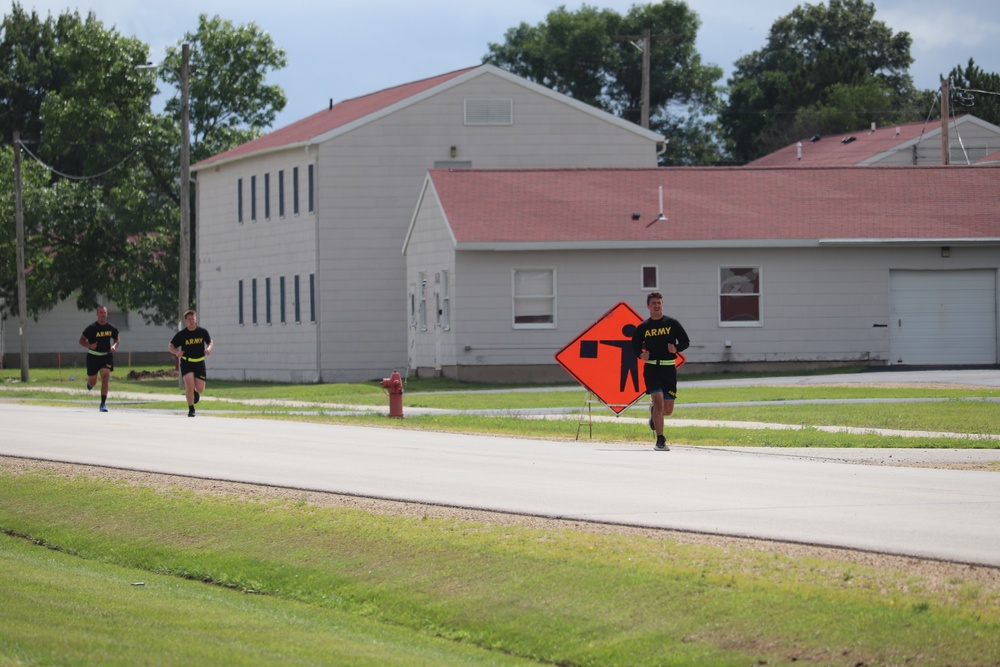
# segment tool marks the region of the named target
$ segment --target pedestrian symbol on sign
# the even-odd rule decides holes
[[[631,350],[631,335],[643,318],[626,303],[621,302],[606,313],[555,355],[555,359],[581,384],[618,415],[644,395],[639,382],[642,363]]]

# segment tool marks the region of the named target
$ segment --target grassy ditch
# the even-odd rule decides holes
[[[701,543],[666,532],[617,533],[587,528],[500,524],[428,514],[406,515],[320,505],[308,497],[267,499],[197,494],[172,488],[0,469],[4,500],[0,509],[0,605],[6,619],[0,629],[0,663],[57,664],[449,664],[670,665],[984,665],[1000,663],[1000,579],[994,569],[956,567],[945,577],[919,571],[909,559],[880,560],[878,566],[831,552],[789,554],[748,543]]]

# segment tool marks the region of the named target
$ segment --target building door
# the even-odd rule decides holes
[[[890,272],[890,364],[921,365],[996,365],[998,357],[997,316],[997,272],[992,270],[928,271],[894,270]]]

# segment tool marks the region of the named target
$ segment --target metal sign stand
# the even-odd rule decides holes
[[[628,404],[608,404],[596,397],[593,392],[588,390],[586,394],[583,406],[581,410],[576,436],[576,440],[580,440],[580,434],[583,426],[587,425],[589,438],[593,440],[593,421],[592,406],[596,403],[610,408],[619,407],[625,408],[620,412],[614,414],[617,418],[629,408],[638,403],[638,401]]]

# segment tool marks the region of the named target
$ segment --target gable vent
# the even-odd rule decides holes
[[[465,125],[512,125],[512,99],[465,99]]]

